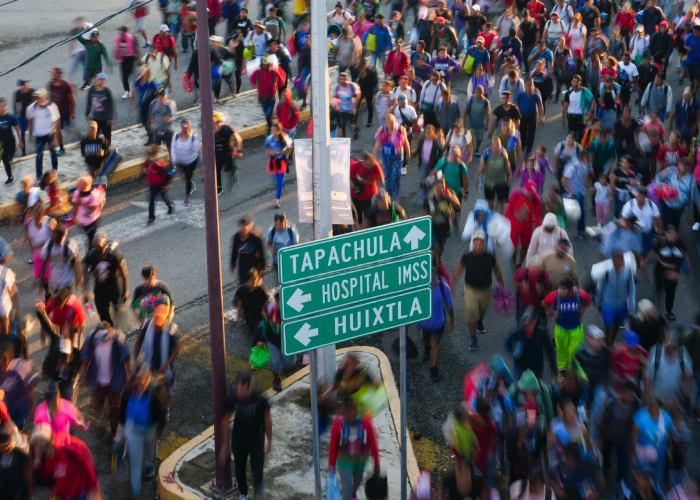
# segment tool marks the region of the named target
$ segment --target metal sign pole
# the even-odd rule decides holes
[[[400,329],[400,419],[401,461],[401,500],[407,500],[407,450],[406,407],[407,390],[406,387],[406,355],[407,327],[403,325]]]
[[[321,483],[320,456],[320,441],[318,429],[319,428],[318,417],[318,403],[317,364],[317,351],[313,349],[310,353],[310,370],[311,392],[312,433],[313,454],[316,500],[322,500]]]

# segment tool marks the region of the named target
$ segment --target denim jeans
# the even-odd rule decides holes
[[[342,500],[351,500],[356,497],[356,493],[359,488],[362,481],[363,470],[337,470],[341,485],[341,496]]]
[[[614,447],[617,453],[618,460],[617,461],[617,476],[616,474],[617,482],[627,477],[628,469],[628,459],[626,443],[614,443],[604,438],[603,443],[603,451],[602,449],[604,464],[604,468],[608,468],[610,465],[610,455],[613,448]]]
[[[585,195],[576,195],[576,199],[579,205],[581,213],[577,228],[580,235],[585,231]]]
[[[280,200],[281,198],[282,192],[286,184],[285,179],[285,174],[283,173],[273,174],[273,182],[275,182],[277,187],[276,192],[276,200]]]
[[[383,73],[386,62],[386,51],[376,51],[369,53],[371,54],[370,59],[370,66],[377,68],[377,62],[379,61],[381,65],[381,69]]]
[[[180,31],[180,25],[179,21],[177,22],[170,23],[170,31],[176,42],[177,42],[177,38]]]
[[[165,202],[169,209],[173,209],[173,202],[172,202],[169,190],[163,185],[151,185],[150,188],[149,211],[149,220],[155,220],[155,200],[157,195],[160,194],[164,202]]]
[[[455,60],[459,59],[464,52],[465,48],[464,40],[467,28],[466,24],[463,26],[457,28],[458,50],[458,54],[455,55]]]
[[[75,72],[79,67],[84,73],[86,60],[85,51],[78,53],[74,54],[71,58],[71,64],[69,72],[69,75],[71,79],[74,77]]]
[[[145,457],[145,467],[154,467],[155,449],[155,441],[154,436],[156,427],[155,425],[147,429],[137,429],[133,426],[127,423],[124,433],[127,442],[130,467],[130,476],[131,480],[132,494],[136,497],[140,496],[142,464]]]
[[[54,137],[53,133],[45,136],[35,137],[36,151],[36,177],[41,179],[43,172],[43,152],[45,147],[48,147],[50,153],[52,169],[58,169],[58,157],[51,145]]]
[[[662,220],[665,225],[672,225],[678,229],[683,211],[685,207],[678,209],[674,209],[670,207],[663,201],[660,204],[660,212]]]

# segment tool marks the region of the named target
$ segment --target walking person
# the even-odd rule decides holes
[[[239,283],[246,283],[249,270],[255,268],[259,271],[260,275],[264,275],[266,265],[264,249],[264,245],[259,235],[254,230],[254,222],[250,219],[246,217],[242,217],[239,221],[239,227],[233,238],[230,262],[231,275],[238,274]]]
[[[18,89],[13,94],[13,102],[12,107],[14,115],[18,118],[22,141],[25,145],[22,149],[22,156],[26,156],[26,147],[25,135],[28,129],[28,120],[26,116],[26,111],[29,106],[34,103],[35,98],[34,94],[35,90],[29,85],[31,81],[27,79],[19,79],[17,82]]]
[[[129,296],[129,277],[126,263],[120,251],[107,246],[107,233],[99,232],[95,236],[91,250],[87,254],[84,261],[85,275],[84,279],[86,290],[90,281],[90,274],[94,272],[95,282],[93,290],[95,307],[101,321],[113,326],[114,322],[110,313],[110,306],[114,305],[115,309],[128,300]]]
[[[50,239],[53,230],[58,222],[46,215],[46,209],[42,203],[37,203],[33,208],[28,215],[28,219],[25,225],[25,234],[20,249],[20,253],[27,241],[30,245],[31,257],[33,264],[35,279],[39,280],[41,277],[40,273],[42,266],[42,260],[41,253],[44,246]],[[45,279],[49,278],[51,268],[47,266]]]
[[[200,139],[198,135],[193,132],[189,119],[186,118],[181,121],[181,131],[173,136],[170,149],[171,157],[171,162],[174,168],[180,167],[185,175],[185,193],[184,206],[190,206],[190,194],[195,191],[196,187],[192,179],[195,170],[199,162]]]
[[[257,392],[253,390],[251,377],[249,373],[239,372],[236,377],[235,391],[229,394],[226,400],[223,422],[226,429],[232,428],[231,435],[231,453],[233,457],[236,482],[242,499],[253,498],[249,493],[246,471],[249,456],[253,480],[253,488],[256,498],[264,498],[263,480],[264,456],[272,451],[272,424],[269,402]],[[229,425],[231,415],[234,411],[236,416],[232,426]]]
[[[386,191],[394,201],[400,201],[400,188],[401,168],[406,166],[410,160],[411,156],[410,144],[404,127],[396,124],[396,120],[394,114],[387,114],[385,121],[385,125],[380,128],[375,135],[374,156],[377,156],[381,151]]]
[[[223,186],[222,171],[229,173],[230,171],[231,181],[237,169],[237,161],[242,160],[243,154],[242,146],[243,141],[240,135],[228,124],[224,122],[223,114],[216,111],[213,115],[215,136],[214,137],[216,167],[217,179],[217,192],[220,196],[224,191]]]
[[[647,116],[651,110],[656,110],[660,121],[663,122],[671,113],[673,109],[673,93],[670,85],[665,82],[666,78],[666,73],[658,73],[653,83],[648,85],[642,96],[640,104],[642,110],[645,110]]]
[[[505,204],[509,197],[509,193],[512,182],[513,175],[507,152],[501,144],[500,138],[494,135],[490,141],[491,146],[486,150],[482,156],[476,176],[477,180],[483,175],[484,194],[490,210],[493,210],[496,205],[496,197],[498,197],[497,206],[500,213],[504,210]]]
[[[255,344],[261,333],[261,324],[263,320],[263,309],[270,299],[269,293],[267,289],[263,284],[259,273],[256,268],[251,268],[248,272],[248,278],[245,284],[241,284],[237,289],[234,296],[233,303],[236,308],[237,314],[237,327],[240,332],[244,330],[252,339]]]
[[[590,90],[581,86],[581,77],[575,74],[571,82],[572,88],[565,93],[562,105],[562,115],[561,126],[570,132],[574,133],[576,141],[580,143],[582,139],[587,121],[595,116],[596,107],[596,103]]]
[[[539,124],[544,124],[545,115],[542,98],[539,91],[535,88],[531,78],[527,77],[524,81],[524,86],[525,92],[520,93],[515,96],[514,101],[521,113],[520,131],[523,143],[524,154],[528,156],[532,153],[539,116]]]
[[[52,169],[58,172],[58,157],[55,150],[57,143],[56,134],[60,127],[60,114],[56,105],[48,100],[46,89],[40,89],[35,92],[37,99],[34,103],[27,107],[26,113],[28,124],[29,140],[35,139],[36,153],[36,183],[39,183],[43,175],[43,154],[44,148],[48,146],[51,158]]]
[[[125,92],[121,99],[127,99],[131,97],[130,79],[136,62],[139,58],[139,52],[137,43],[135,37],[128,33],[128,28],[122,25],[119,29],[119,34],[115,39],[114,58],[119,64],[123,87]]]
[[[292,140],[287,134],[283,132],[280,124],[276,122],[271,124],[270,133],[265,140],[264,147],[265,153],[269,155],[267,166],[267,173],[273,176],[273,180],[276,184],[276,189],[275,208],[280,208],[281,202],[281,197],[285,189],[285,175],[288,170],[288,158],[290,154],[292,146]]]
[[[580,216],[577,227],[578,231],[578,235],[580,239],[585,239],[585,197],[590,185],[592,173],[592,169],[589,162],[590,154],[586,151],[582,151],[578,158],[574,157],[565,165],[561,181],[563,186],[566,190],[570,198],[577,200],[580,208]]]
[[[23,135],[19,127],[20,122],[17,116],[8,112],[8,105],[5,98],[0,98],[0,141],[3,145],[3,149],[0,155],[0,160],[3,164],[7,175],[7,179],[4,183],[5,187],[13,184],[14,180],[12,173],[11,163],[17,146],[19,144],[20,150],[24,150],[25,146],[23,140]],[[16,140],[12,132],[13,128],[18,139]]]
[[[392,41],[391,30],[388,26],[384,24],[384,15],[380,13],[374,16],[374,25],[370,26],[364,33],[362,37],[362,41],[363,49],[370,53],[370,66],[376,69],[378,61],[383,71],[386,64],[386,51],[391,49],[392,45]],[[384,77],[386,80],[387,76],[385,73]]]
[[[288,221],[285,212],[274,214],[274,221],[273,226],[267,231],[267,246],[272,256],[273,269],[278,267],[278,252],[282,249],[299,243],[299,237],[297,231]]]
[[[368,151],[362,151],[356,160],[352,159],[350,165],[350,175],[351,193],[353,205],[357,213],[358,224],[362,225],[364,220],[364,215],[367,210],[372,205],[372,200],[378,193],[378,185],[384,185],[384,178],[382,169],[374,157]]]
[[[149,212],[148,225],[154,224],[156,219],[155,210],[155,200],[157,195],[160,194],[164,202],[168,208],[167,214],[170,215],[176,211],[169,192],[171,185],[171,180],[166,169],[167,163],[157,161],[158,151],[158,146],[152,144],[147,151],[149,155],[144,166],[144,171],[146,178],[146,182],[150,187]]]
[[[607,346],[612,346],[619,330],[628,320],[628,308],[633,314],[636,303],[636,289],[634,273],[625,265],[623,252],[617,249],[612,252],[613,269],[606,272],[604,276],[598,281],[596,292],[596,302],[601,309],[605,327]]]
[[[80,381],[80,388],[90,385],[92,405],[97,413],[101,414],[105,399],[108,403],[108,419],[110,427],[110,440],[115,441],[119,420],[121,392],[126,386],[131,371],[130,354],[124,333],[114,329],[111,324],[104,322],[90,334],[86,338],[81,351],[80,360],[81,364]]]
[[[423,113],[424,125],[430,124],[438,128],[439,126],[436,115],[436,107],[443,93],[447,88],[445,84],[442,80],[439,71],[433,70],[431,74],[430,81],[424,84],[419,97],[419,110]]]
[[[80,142],[81,153],[83,156],[87,167],[88,173],[91,177],[96,177],[100,172],[110,151],[110,146],[107,140],[104,136],[98,136],[98,124],[92,120],[88,125],[86,136]]]
[[[445,309],[447,309],[449,316],[449,330],[454,332],[455,322],[452,296],[449,284],[445,278],[441,275],[436,265],[432,270],[432,279],[431,283],[432,291],[432,316],[427,320],[417,323],[418,328],[420,328],[423,342],[425,350],[423,356],[424,361],[430,361],[430,375],[433,383],[437,383],[439,379],[437,363],[439,358],[440,340],[444,332],[446,324]],[[440,203],[436,199],[435,203]]]
[[[49,93],[50,101],[54,103],[58,108],[60,116],[60,126],[57,130],[57,140],[59,148],[56,155],[61,156],[65,154],[64,145],[63,130],[67,130],[70,125],[72,120],[75,120],[76,104],[73,85],[62,78],[63,70],[59,67],[54,67],[49,70],[52,79],[47,85],[47,90]]]
[[[251,86],[257,90],[258,98],[260,104],[263,110],[268,126],[268,135],[272,126],[272,117],[279,89],[286,84],[286,76],[281,68],[271,66],[269,59],[269,53],[262,56],[260,68],[250,75],[250,80]]]
[[[338,73],[338,83],[334,88],[330,96],[336,101],[335,110],[339,117],[339,126],[342,137],[350,137],[348,129],[348,124],[353,130],[352,139],[358,139],[358,131],[355,124],[356,120],[355,117],[356,111],[359,106],[357,104],[359,91],[355,83],[349,82],[347,73]]]
[[[268,367],[273,376],[273,381],[272,388],[278,392],[282,390],[280,371],[290,369],[295,365],[298,356],[294,355],[288,356],[283,354],[282,345],[282,322],[281,315],[280,294],[279,289],[274,292],[272,300],[268,301],[263,308],[262,313],[263,319],[261,324],[262,334],[262,339],[256,343],[259,346],[266,346],[270,354],[270,362]]]
[[[91,82],[94,77],[99,74],[103,74],[103,66],[102,59],[104,59],[108,67],[112,69],[112,64],[106,47],[104,43],[100,41],[100,36],[97,29],[91,31],[89,41],[81,36],[75,39],[85,47],[86,55],[86,59],[84,77],[84,83],[80,90],[85,90],[90,88]]]
[[[150,141],[151,145],[158,146],[165,144],[170,159],[172,164],[172,148],[171,148],[173,137],[172,123],[174,122],[177,111],[176,103],[169,98],[169,93],[167,88],[159,88],[155,94],[155,98],[149,106],[148,117],[149,120],[147,129],[150,131],[151,135]]]
[[[93,178],[90,176],[86,176],[79,178],[72,199],[75,222],[83,228],[88,239],[88,248],[91,248],[98,224],[101,216],[101,212],[106,202],[105,185],[93,185]]]
[[[476,333],[485,334],[486,330],[483,324],[483,319],[491,304],[492,290],[492,274],[495,274],[500,289],[504,288],[504,282],[500,267],[494,255],[486,251],[485,243],[486,235],[483,230],[476,230],[472,237],[472,251],[464,253],[451,277],[451,283],[452,293],[460,276],[464,271],[464,301],[466,312],[466,317],[471,337],[469,349],[473,351],[477,349],[477,342]]]
[[[111,143],[112,126],[116,123],[116,105],[111,90],[105,84],[107,78],[106,74],[100,72],[95,75],[95,84],[89,88],[87,96],[85,118],[88,123],[95,121],[98,127],[98,132],[102,132],[108,143]]]
[[[555,352],[545,324],[540,321],[541,315],[536,307],[528,306],[519,317],[518,322],[512,329],[505,341],[505,349],[513,355],[514,375],[517,381],[527,370],[531,370],[538,379],[543,378],[545,357],[549,363],[551,371],[556,375],[558,371]]]

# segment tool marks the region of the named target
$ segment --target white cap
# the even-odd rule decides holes
[[[170,29],[167,24],[162,24],[160,27],[160,31],[163,32],[169,32],[170,30]]]

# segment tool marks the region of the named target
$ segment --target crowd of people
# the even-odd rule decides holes
[[[606,489],[625,499],[699,498],[697,486],[684,472],[690,417],[700,418],[699,401],[691,398],[693,381],[700,388],[700,315],[692,326],[678,324],[674,312],[676,290],[683,275],[694,277],[683,217],[686,207],[700,232],[700,150],[695,144],[700,116],[696,95],[700,79],[700,7],[695,0],[657,6],[655,0],[619,4],[616,0],[507,2],[492,23],[487,18],[491,2],[412,0],[391,3],[386,17],[377,0],[352,0],[328,13],[329,58],[340,72],[330,90],[332,135],[358,139],[361,103],[366,102],[368,129],[378,120],[371,151],[364,151],[349,163],[354,224],[333,226],[335,235],[407,219],[401,200],[401,179],[414,167],[418,175],[417,204],[433,221],[432,317],[418,324],[431,382],[440,383],[439,346],[446,327],[456,328],[455,301],[462,290],[470,351],[477,351],[488,311],[498,303],[516,322],[504,339],[505,353],[465,378],[465,401],[449,415],[443,431],[454,456],[454,471],[436,481],[438,499],[488,498],[495,470],[508,477],[510,498],[595,500],[606,491],[604,478],[613,463],[617,473]],[[110,173],[116,165],[112,136],[117,106],[102,65],[119,64],[124,94],[147,131],[146,182],[150,185],[149,224],[154,224],[156,195],[174,212],[171,183],[179,167],[185,175],[184,206],[190,205],[201,141],[187,118],[175,128],[177,105],[169,96],[180,55],[193,51],[183,82],[197,88],[199,48],[210,54],[214,96],[218,102],[224,81],[235,98],[246,74],[255,88],[268,125],[264,147],[279,209],[300,120],[310,89],[310,19],[303,0],[288,14],[282,2],[263,2],[261,21],[252,21],[241,2],[208,0],[210,47],[196,47],[197,16],[188,1],[160,1],[163,25],[150,39],[143,25],[149,7],[133,0],[133,29],[121,26],[112,53],[87,21],[76,20],[70,73],[82,68],[87,133],[80,143],[87,170],[71,194],[58,184],[58,162],[64,151],[63,133],[75,119],[80,100],[58,66],[44,89],[20,79],[11,106],[0,98],[0,143],[9,186],[14,182],[11,165],[16,150],[36,149],[36,176],[23,177],[12,224],[23,229],[41,293],[34,303],[43,341],[51,341],[41,371],[48,380],[42,404],[36,405],[37,374],[27,355],[10,246],[0,243],[0,497],[31,499],[36,486],[48,485],[60,500],[94,498],[100,490],[90,449],[70,432],[89,428],[73,403],[79,389],[87,384],[96,408],[108,403],[110,436],[117,463],[128,453],[132,496],[139,497],[143,479],[154,477],[155,446],[168,420],[175,361],[180,350],[173,295],[150,264],[142,268],[143,282],[130,293],[126,259],[98,228]],[[242,217],[232,243],[230,270],[240,284],[234,296],[238,329],[249,334],[251,349],[265,348],[274,391],[282,391],[282,375],[309,359],[283,355],[279,290],[268,291],[262,282],[271,259],[274,276],[279,249],[299,243],[299,233],[283,212],[277,210],[266,236],[259,235],[251,218]],[[379,472],[378,436],[358,394],[382,382],[354,357],[348,355],[321,399],[324,408],[335,390],[345,401],[331,425],[329,470],[339,477],[343,500],[354,499],[370,457]],[[226,419],[235,411],[231,445],[240,498],[249,498],[245,466],[250,458],[256,496],[262,490],[264,457],[272,448],[270,405],[252,386],[250,374],[241,372],[226,403]],[[221,112],[213,113],[218,194],[241,165],[244,141]],[[547,109],[561,103],[562,137],[551,152],[537,137]],[[599,262],[589,270],[577,266],[569,223],[580,239],[599,238]],[[141,326],[133,349],[115,324],[111,313],[129,306]],[[452,271],[441,259],[454,234],[461,234],[466,250]],[[656,302],[637,298],[638,281],[645,282],[652,266]],[[477,159],[473,211],[462,214],[471,193],[467,167]],[[79,225],[89,239],[85,256],[67,230]],[[416,499],[431,499],[429,476],[421,475]],[[583,319],[591,304],[599,311],[604,330]],[[666,79],[675,77],[690,84],[677,99]],[[90,297],[101,323],[91,332],[84,328],[92,307]],[[52,171],[43,172],[43,151],[49,149]],[[516,272],[504,276],[511,258]],[[595,215],[595,223],[586,225],[586,213]],[[21,432],[34,423],[30,438]]]

